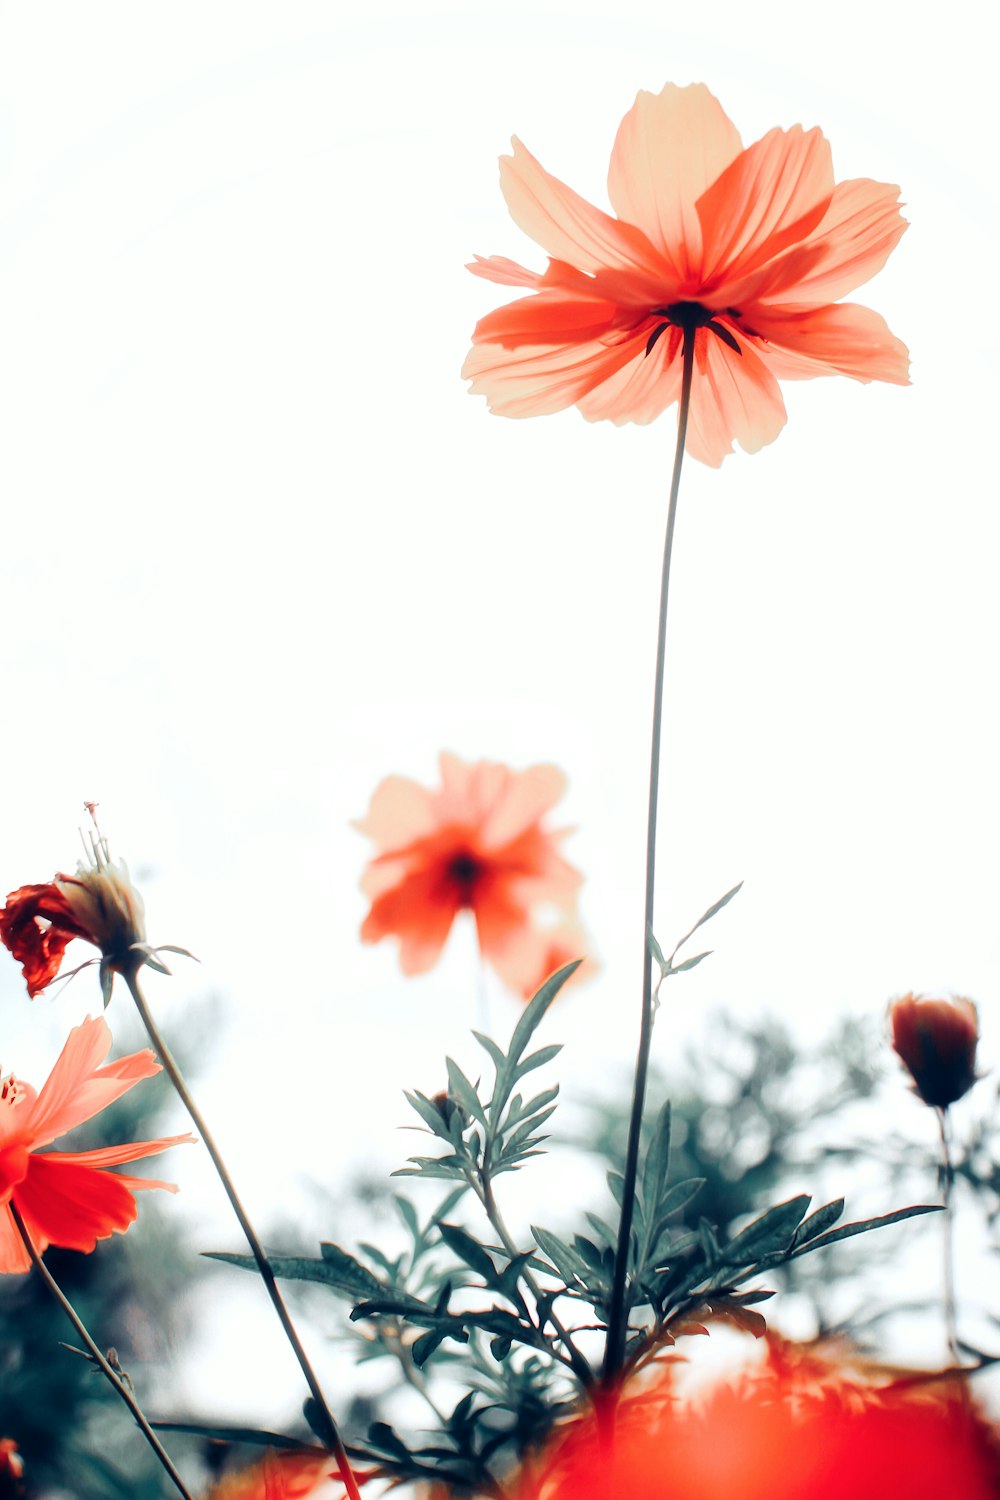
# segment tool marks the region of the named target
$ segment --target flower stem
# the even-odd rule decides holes
[[[961,1363],[958,1347],[953,1244],[953,1226],[952,1193],[954,1172],[951,1158],[949,1124],[946,1108],[937,1108],[935,1112],[938,1118],[942,1149],[942,1193],[944,1209],[943,1234],[943,1296],[946,1338],[949,1357],[954,1366]]]
[[[184,1500],[193,1500],[162,1445],[146,1419],[133,1394],[115,1372],[96,1344],[71,1303],[58,1285],[35,1246],[14,1201],[10,1199],[8,1206],[15,1225],[29,1257],[54,1298],[66,1314],[93,1361],[128,1408],[157,1458]]]
[[[640,1034],[635,1071],[624,1176],[624,1182],[603,1375],[606,1386],[614,1382],[624,1363],[628,1324],[627,1277],[639,1151],[654,1016],[652,974],[652,958],[647,935],[653,920],[656,839],[666,627],[670,569],[678,494],[690,404],[695,348],[695,328],[684,326],[682,380],[678,411],[678,428],[669,499],[662,568],[655,674],[646,853],[645,906],[643,928],[643,989]]]
[[[337,1425],[286,1308],[270,1264],[243,1206],[214,1139],[188,1090],[179,1068],[157,1027],[142,993],[136,974],[127,972],[125,977],[141,1020],[167,1074],[207,1149],[242,1229],[270,1298],[307,1383],[317,1412],[325,1429],[324,1442],[337,1461],[341,1479],[351,1500],[360,1500],[360,1493]]]

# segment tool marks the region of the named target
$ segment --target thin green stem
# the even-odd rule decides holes
[[[157,1027],[140,988],[137,975],[133,972],[124,975],[141,1020],[169,1078],[196,1128],[209,1154],[242,1229],[270,1298],[304,1376],[325,1431],[323,1440],[337,1461],[341,1479],[351,1500],[360,1500],[360,1493],[338,1427],[283,1301],[271,1266],[242,1204],[217,1145],[188,1089],[178,1066]]]
[[[952,1195],[954,1172],[951,1157],[949,1123],[946,1109],[936,1108],[942,1148],[942,1195],[945,1212],[943,1218],[943,1301],[947,1347],[950,1359],[955,1366],[961,1363],[958,1347],[955,1285]]]
[[[482,1182],[471,1176],[469,1180],[486,1213],[490,1223],[497,1234],[509,1259],[514,1260],[519,1253],[497,1203],[489,1176],[484,1174]],[[588,1363],[575,1347],[569,1333],[550,1307],[547,1318],[565,1352],[555,1351],[556,1357],[574,1372],[584,1389],[589,1389],[593,1383],[593,1374]],[[521,1273],[521,1278],[531,1293],[537,1305],[544,1294],[531,1272],[525,1267]],[[539,1316],[539,1332],[544,1327]]]
[[[627,1277],[639,1151],[654,1015],[652,975],[652,958],[647,935],[653,921],[656,841],[666,627],[670,570],[679,486],[689,413],[695,349],[695,326],[684,326],[682,375],[677,437],[670,490],[662,568],[655,675],[646,851],[645,906],[643,928],[643,987],[641,1019],[625,1165],[623,1191],[603,1375],[605,1386],[612,1386],[624,1364],[628,1322]]]
[[[58,1285],[35,1246],[15,1203],[12,1198],[8,1204],[12,1218],[28,1255],[50,1292],[67,1316],[92,1359],[129,1410],[161,1465],[184,1500],[192,1500],[192,1496],[184,1484],[168,1455],[146,1419],[133,1394],[115,1372],[96,1344],[71,1303]]]

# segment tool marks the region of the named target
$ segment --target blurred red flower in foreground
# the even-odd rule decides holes
[[[539,764],[520,773],[484,760],[470,766],[452,754],[441,753],[441,789],[429,790],[400,775],[388,777],[376,788],[367,816],[354,825],[373,839],[379,850],[366,868],[361,887],[373,903],[360,931],[363,941],[376,942],[389,935],[400,937],[400,962],[406,974],[427,971],[438,958],[458,912],[467,907],[475,916],[481,952],[510,987],[529,996],[553,970],[549,963],[559,931],[535,924],[538,908],[554,908],[572,920],[581,875],[560,856],[557,845],[565,832],[545,829],[542,817],[564,792],[565,778],[557,768]]]
[[[125,973],[150,961],[152,951],[146,942],[143,900],[131,883],[125,862],[111,862],[102,839],[92,839],[90,864],[80,864],[74,877],[59,873],[51,883],[23,886],[9,895],[0,915],[0,939],[20,964],[32,999],[57,976],[66,947],[75,938],[82,938],[100,950],[102,988],[108,1001],[113,973]]]
[[[161,1152],[174,1144],[195,1139],[186,1135],[78,1152],[42,1152],[38,1149],[100,1112],[142,1080],[161,1071],[152,1051],[146,1049],[101,1066],[111,1047],[111,1033],[103,1019],[88,1018],[71,1032],[41,1091],[11,1076],[0,1081],[0,1273],[26,1272],[31,1265],[8,1205],[14,1202],[39,1253],[51,1244],[89,1253],[98,1240],[126,1230],[136,1218],[135,1191],[154,1188],[176,1191],[174,1184],[112,1173],[105,1169]]]
[[[531,292],[479,321],[463,373],[497,413],[517,417],[555,412],[576,404],[587,419],[648,423],[676,400],[680,394],[682,329],[695,329],[695,368],[686,449],[701,461],[718,466],[736,439],[749,453],[774,440],[787,419],[777,380],[837,374],[907,385],[908,353],[879,315],[859,305],[834,303],[878,272],[907,226],[898,212],[898,188],[862,179],[835,184],[829,145],[818,129],[773,129],[747,149],[715,98],[702,83],[683,88],[668,84],[658,96],[641,90],[619,129],[611,157],[607,191],[617,219],[594,207],[546,171],[515,137],[513,155],[501,158],[501,187],[515,223],[550,254],[548,269],[539,275],[504,257],[475,258],[474,274]]]
[[[516,1500],[692,1500],[879,1500],[897,1496],[912,1500],[986,1500],[997,1495],[1000,1481],[995,1434],[975,1412],[963,1391],[939,1382],[918,1386],[871,1388],[811,1372],[770,1370],[764,1380],[749,1376],[735,1384],[715,1387],[704,1399],[672,1400],[669,1385],[626,1401],[619,1407],[614,1443],[608,1448],[590,1417],[570,1426],[538,1461],[526,1467],[511,1491]]]
[[[311,1451],[307,1453],[266,1453],[263,1459],[249,1468],[225,1477],[209,1492],[208,1500],[341,1500],[345,1492],[339,1479],[336,1459],[327,1454]],[[364,1483],[364,1476],[356,1475],[360,1483]]]
[[[5,1500],[23,1495],[24,1491],[21,1479],[24,1469],[24,1463],[17,1450],[17,1445],[15,1441],[7,1437],[0,1439],[0,1500]]]
[[[967,998],[932,999],[910,993],[894,1001],[890,1007],[893,1047],[912,1075],[916,1091],[926,1104],[946,1109],[970,1090],[977,1078],[975,1069],[978,1038],[978,1016],[975,1004]]]

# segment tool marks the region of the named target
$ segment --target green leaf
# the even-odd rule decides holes
[[[672,965],[670,972],[675,974],[692,969],[705,959],[710,956],[714,950],[707,950],[677,964]]]
[[[659,968],[663,977],[668,974],[670,967],[655,936],[651,925],[647,923],[647,939],[648,947],[654,961]]]
[[[788,1246],[811,1201],[809,1195],[800,1195],[771,1208],[752,1223],[724,1247],[721,1257],[721,1264],[746,1266],[770,1254],[784,1251]]]
[[[792,1243],[793,1249],[818,1236],[831,1228],[842,1215],[846,1201],[841,1198],[822,1206],[803,1220],[796,1231]]]
[[[549,1044],[533,1053],[518,1064],[515,1070],[515,1078],[519,1079],[529,1072],[543,1066],[554,1058],[563,1048],[563,1044]]]
[[[644,1162],[641,1185],[641,1194],[646,1212],[647,1221],[651,1222],[658,1206],[661,1192],[668,1172],[671,1130],[671,1109],[669,1100],[662,1108],[657,1119]]]
[[[677,945],[675,952],[702,926],[709,921],[731,901],[742,889],[743,881],[740,882],[709,907]]]
[[[344,1290],[363,1297],[378,1295],[385,1289],[384,1284],[354,1257],[335,1244],[321,1241],[320,1248],[324,1265],[330,1268],[331,1273],[340,1277],[339,1282],[329,1281],[330,1285],[338,1285]]]
[[[826,1245],[918,1216],[943,1211],[943,1205],[915,1205],[884,1215],[861,1221],[852,1222],[830,1231],[797,1248],[789,1258],[794,1258]]]
[[[233,1425],[201,1424],[178,1421],[158,1421],[150,1419],[149,1424],[156,1431],[183,1433],[223,1442],[297,1451],[309,1451],[311,1447],[300,1439],[267,1430]],[[324,1450],[312,1448],[315,1453]]]
[[[481,1245],[461,1227],[439,1221],[438,1228],[442,1239],[447,1245],[463,1262],[484,1279],[487,1286],[496,1286],[498,1275],[494,1262]]]
[[[418,1338],[411,1347],[411,1354],[414,1364],[421,1368],[448,1335],[448,1331],[441,1328],[432,1328]]]
[[[587,1273],[587,1263],[567,1244],[554,1234],[540,1227],[531,1225],[531,1233],[538,1247],[550,1260],[558,1273],[568,1285],[584,1279]]]
[[[450,1098],[459,1104],[468,1116],[472,1116],[485,1126],[486,1116],[476,1090],[467,1078],[460,1067],[450,1057],[446,1059],[448,1079],[448,1093]]]
[[[579,966],[581,960],[574,960],[548,978],[522,1012],[512,1036],[507,1055],[498,1067],[491,1112],[495,1115],[506,1102],[516,1075],[515,1070],[531,1037],[543,1018],[546,1011],[562,987]]]
[[[269,1263],[276,1278],[322,1283],[350,1296],[381,1296],[388,1288],[338,1246],[324,1244],[322,1248],[324,1258],[268,1256]],[[258,1268],[255,1259],[249,1255],[226,1252],[202,1252],[204,1257],[214,1259],[257,1274]]]

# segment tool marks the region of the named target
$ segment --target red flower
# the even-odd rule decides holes
[[[206,1500],[341,1500],[344,1494],[336,1459],[327,1454],[310,1451],[306,1452],[266,1453],[263,1459],[249,1468],[225,1477],[210,1492]],[[359,1483],[363,1483],[365,1476],[355,1474]]]
[[[557,852],[563,834],[543,827],[544,814],[562,794],[566,780],[556,767],[541,765],[519,772],[486,761],[468,765],[452,754],[441,753],[441,788],[431,791],[404,777],[387,777],[375,791],[367,817],[356,824],[380,848],[363,876],[362,889],[373,902],[361,929],[362,940],[373,943],[389,935],[400,937],[400,962],[405,974],[424,972],[436,963],[458,911],[469,908],[475,916],[481,953],[513,989],[530,994],[548,975],[548,939],[532,920],[538,907],[552,907],[572,918],[581,877]]]
[[[24,1490],[21,1480],[24,1469],[24,1463],[17,1450],[17,1443],[9,1438],[2,1438],[0,1442],[0,1500],[11,1500],[24,1494]]]
[[[910,993],[894,1001],[890,1008],[893,1047],[912,1075],[916,1092],[926,1104],[940,1108],[947,1108],[971,1089],[977,1078],[975,1069],[978,1038],[978,1016],[975,1004],[967,998],[933,999]]]
[[[156,1187],[176,1192],[174,1184],[109,1172],[109,1168],[155,1154],[194,1137],[185,1135],[79,1152],[44,1152],[39,1149],[100,1112],[139,1082],[161,1070],[149,1048],[103,1065],[113,1038],[103,1019],[88,1018],[71,1032],[41,1091],[11,1076],[0,1082],[0,1274],[28,1271],[30,1262],[8,1206],[13,1201],[39,1253],[50,1244],[86,1252],[94,1250],[97,1240],[126,1231],[136,1217],[135,1192]]]
[[[21,965],[30,997],[35,997],[57,977],[67,945],[76,937],[84,940],[101,950],[100,971],[105,1004],[109,1001],[114,973],[134,973],[144,962],[167,973],[146,940],[143,900],[132,884],[124,861],[111,862],[104,839],[93,839],[89,864],[79,864],[75,875],[58,874],[51,883],[24,886],[8,895],[6,906],[0,912],[0,939]]]
[[[837,300],[878,272],[907,226],[898,213],[898,188],[862,179],[835,184],[829,145],[818,129],[774,129],[744,151],[737,131],[705,85],[666,86],[658,96],[641,91],[618,131],[607,186],[617,219],[594,207],[545,171],[515,137],[513,156],[501,158],[501,187],[515,223],[550,254],[548,269],[539,275],[503,257],[476,258],[471,271],[495,282],[533,291],[480,320],[463,373],[496,413],[516,417],[555,412],[576,404],[587,419],[647,423],[679,399],[683,328],[696,329],[694,380],[686,449],[705,463],[718,466],[736,439],[749,453],[774,440],[787,418],[777,380],[836,374],[907,385],[908,352],[876,312]]]
[[[607,1445],[590,1416],[560,1433],[542,1457],[526,1466],[510,1491],[517,1500],[715,1500],[881,1500],[896,1496],[911,1500],[985,1500],[998,1494],[997,1437],[974,1410],[965,1392],[941,1384],[874,1389],[817,1375],[815,1371],[779,1373],[772,1369],[764,1376],[714,1388],[702,1402],[675,1399],[669,1383],[625,1402],[619,1408],[613,1442]]]

